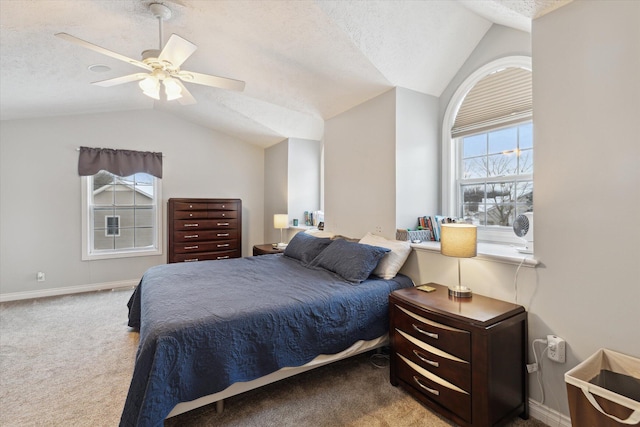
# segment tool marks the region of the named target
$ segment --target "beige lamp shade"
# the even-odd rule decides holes
[[[477,254],[477,226],[468,224],[441,224],[441,254],[452,257],[465,258],[475,257]]]
[[[274,228],[280,229],[287,228],[288,228],[288,214],[275,214],[274,217]]]

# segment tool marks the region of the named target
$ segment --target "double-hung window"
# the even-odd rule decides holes
[[[511,227],[517,215],[533,210],[533,151],[532,122],[521,124],[458,138],[456,142],[459,146],[459,175],[457,180],[459,216],[472,223],[481,226]]]
[[[84,260],[126,257],[161,254],[161,223],[161,179],[145,172],[137,172],[127,176],[121,176],[109,171],[101,169],[97,173],[81,175],[82,189],[82,204],[83,208],[82,221],[83,252],[82,256]]]
[[[527,57],[510,57],[495,61],[476,71],[463,83],[453,96],[445,114],[443,137],[443,209],[445,215],[458,217],[478,226],[478,239],[486,242],[507,243],[520,243],[512,228],[515,218],[521,214],[533,211],[533,198],[534,150],[531,79],[531,59]]]

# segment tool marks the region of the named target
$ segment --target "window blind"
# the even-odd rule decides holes
[[[480,80],[466,95],[460,107],[451,131],[452,138],[460,137],[474,133],[485,132],[492,128],[509,125],[532,119],[532,72],[522,68],[511,67],[491,74]]]

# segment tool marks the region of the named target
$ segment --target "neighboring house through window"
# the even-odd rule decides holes
[[[509,57],[492,62],[473,73],[458,89],[452,98],[445,114],[443,132],[443,209],[445,215],[462,218],[478,226],[478,238],[483,241],[505,243],[519,243],[519,239],[513,233],[512,226],[515,219],[520,214],[533,211],[533,152],[534,148],[531,88],[531,57]]]

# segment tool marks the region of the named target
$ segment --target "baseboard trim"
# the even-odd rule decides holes
[[[544,423],[550,427],[572,427],[570,417],[569,417],[534,400],[529,399],[529,410],[530,416]]]
[[[128,280],[84,285],[55,288],[32,291],[19,292],[15,292],[0,294],[0,302],[4,302],[39,298],[64,295],[105,290],[130,287],[133,288],[139,283],[139,279],[134,279],[132,280]]]

